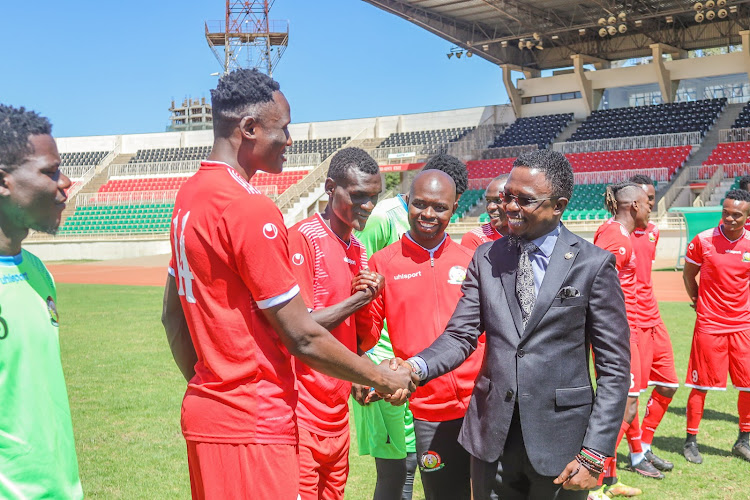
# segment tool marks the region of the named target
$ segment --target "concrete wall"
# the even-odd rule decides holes
[[[26,242],[23,247],[36,255],[44,261],[74,260],[109,260],[133,258],[167,254],[171,252],[170,242],[166,237],[162,240],[116,240],[94,241],[90,240],[74,241],[62,239],[40,242]],[[680,230],[662,230],[660,236],[656,258],[658,262],[656,267],[667,267],[676,263],[679,252],[684,251],[685,239],[680,240]],[[575,232],[580,236],[591,242],[593,238],[593,232]],[[317,209],[321,211],[326,207],[327,199],[320,199]],[[452,237],[460,241],[462,234],[455,234],[451,232]]]
[[[170,241],[166,238],[162,240],[117,240],[95,241],[88,240],[80,241],[62,240],[64,239],[40,242],[30,242],[24,243],[23,247],[37,256],[44,261],[71,260],[105,260],[122,259],[167,254],[171,252]]]

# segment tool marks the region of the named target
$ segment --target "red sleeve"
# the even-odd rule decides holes
[[[218,222],[218,233],[222,244],[236,267],[237,272],[249,290],[253,299],[257,302],[259,307],[264,308],[274,305],[273,300],[289,294],[290,299],[298,289],[290,264],[288,246],[288,236],[281,212],[268,197],[260,195],[248,195],[237,199],[228,205]]]
[[[480,239],[472,232],[470,231],[465,233],[461,241],[461,245],[472,250],[476,250],[481,243]]]
[[[376,342],[379,338],[385,322],[385,301],[388,290],[387,284],[380,295],[370,303],[368,309],[371,320],[371,336],[375,336]],[[381,252],[376,252],[371,258],[369,262],[370,270],[384,274],[384,273],[379,270],[377,255]]]
[[[703,258],[702,244],[699,236],[697,234],[688,246],[686,256],[686,260],[697,265],[702,265]]]
[[[654,244],[655,246],[658,245],[659,238],[660,236],[660,232],[658,228],[659,227],[654,227],[653,232],[655,236],[655,240]]]
[[[314,308],[314,270],[315,260],[314,253],[308,239],[297,230],[297,225],[289,230],[289,252],[291,256],[292,270],[297,281],[300,286],[302,297],[307,308],[311,310]]]

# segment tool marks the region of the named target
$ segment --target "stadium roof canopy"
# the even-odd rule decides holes
[[[405,19],[479,56],[499,65],[505,64],[528,70],[537,70],[570,67],[572,54],[586,55],[588,62],[599,63],[652,55],[651,44],[657,44],[674,53],[690,50],[741,44],[739,32],[750,28],[750,0],[702,0],[704,21],[696,22],[695,0],[629,0],[623,1],[601,0],[363,0],[368,3]],[[614,25],[615,34],[600,34],[600,30],[605,30]],[[727,5],[709,7],[708,1]],[[709,9],[716,17],[709,21]],[[518,48],[521,40],[525,48]]]

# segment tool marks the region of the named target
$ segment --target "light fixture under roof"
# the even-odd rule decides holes
[[[578,30],[579,35],[582,36],[586,34],[586,29],[584,28],[582,28]]]
[[[557,40],[559,39],[559,35],[552,35],[551,38],[553,40]]]
[[[508,41],[505,41],[505,40],[501,42],[501,47],[505,48],[508,47]]]
[[[641,27],[643,23],[643,21],[639,19],[637,20],[635,20],[634,23],[636,27]]]
[[[675,21],[674,20],[673,16],[669,15],[671,16],[666,16],[665,20],[666,20],[667,23],[671,24]]]

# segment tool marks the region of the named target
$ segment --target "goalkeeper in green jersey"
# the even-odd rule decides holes
[[[54,234],[59,226],[66,199],[65,190],[71,186],[70,179],[60,171],[60,159],[49,121],[33,112],[0,104],[0,382],[0,498],[36,498],[79,499],[83,497],[79,476],[67,393],[60,358],[56,288],[52,277],[39,259],[20,247],[30,230]]]

